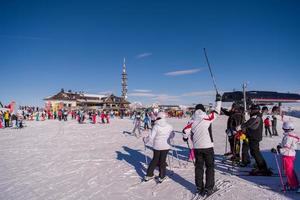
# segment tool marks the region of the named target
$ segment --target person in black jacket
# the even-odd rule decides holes
[[[244,118],[239,105],[234,103],[233,102],[231,109],[229,111],[223,108],[221,108],[221,110],[225,115],[229,116],[227,122],[227,127],[226,132],[228,136],[228,140],[230,145],[230,153],[224,153],[227,155],[231,153],[233,155],[232,159],[235,159],[239,157],[239,153],[235,152],[234,142],[235,144],[234,138],[237,131],[237,127],[241,125],[244,121]]]
[[[241,127],[243,132],[246,133],[247,136],[249,140],[249,144],[250,152],[251,156],[255,159],[257,166],[257,168],[252,170],[249,175],[257,175],[270,176],[273,174],[269,169],[260,151],[259,144],[259,143],[262,139],[263,126],[263,122],[262,117],[259,106],[253,104],[250,108],[250,119],[244,123],[243,123]],[[248,147],[244,146],[245,150],[246,152],[247,148]]]

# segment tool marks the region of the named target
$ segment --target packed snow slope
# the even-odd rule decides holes
[[[133,127],[132,120],[128,119],[112,119],[110,124],[79,124],[75,121],[60,122],[54,120],[26,122],[26,127],[22,129],[0,129],[0,199],[9,200],[50,199],[54,200],[83,199],[105,200],[109,199],[116,200],[127,200],[140,199],[149,200],[155,199],[159,200],[170,199],[174,200],[191,199],[195,190],[194,181],[194,165],[186,162],[188,151],[186,144],[182,140],[182,136],[177,133],[174,143],[174,158],[170,152],[168,172],[169,178],[161,184],[157,185],[155,181],[140,184],[140,180],[144,176],[146,168],[146,153],[148,163],[153,154],[150,148],[145,149],[141,138],[123,135],[123,131],[131,131]],[[225,150],[225,131],[227,116],[222,116],[213,123],[213,132],[215,143],[216,165],[216,181],[220,186],[222,190],[210,199],[293,199],[300,199],[300,195],[293,193],[283,194],[280,190],[280,179],[276,177],[238,177],[230,173],[231,166],[220,162],[221,156]],[[277,171],[274,155],[269,152],[271,147],[275,147],[282,140],[281,121],[279,121],[278,128],[280,136],[270,138],[265,136],[261,144],[261,148],[270,167]],[[189,119],[167,119],[173,126],[175,130],[181,130]],[[291,118],[295,123],[296,131],[300,132],[300,119]],[[296,169],[300,176],[300,152],[299,151]],[[175,153],[178,153],[178,161]]]

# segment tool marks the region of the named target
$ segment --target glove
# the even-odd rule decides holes
[[[271,151],[272,153],[276,153],[277,155],[277,150],[274,148],[272,148]]]
[[[283,148],[279,145],[277,145],[277,151],[280,152],[280,149]]]
[[[216,95],[216,101],[221,101],[222,100],[222,96],[218,93]]]
[[[188,141],[188,138],[184,137],[183,136],[183,141],[186,142]]]

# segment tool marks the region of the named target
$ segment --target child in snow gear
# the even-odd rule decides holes
[[[229,116],[227,122],[227,127],[226,132],[228,136],[228,140],[230,145],[230,153],[225,152],[226,155],[231,154],[229,153],[233,154],[233,158],[231,159],[236,159],[234,158],[238,157],[238,154],[234,154],[235,150],[234,143],[234,137],[237,131],[237,127],[241,125],[244,121],[244,118],[239,105],[233,103],[230,111],[225,110],[227,109],[221,108],[221,110],[225,115]]]
[[[145,113],[144,122],[144,130],[148,130],[149,129],[149,125],[150,119],[148,113]]]
[[[209,128],[212,123],[220,113],[221,105],[221,95],[217,94],[216,97],[216,106],[214,111],[209,114],[206,114],[204,106],[201,104],[196,105],[194,114],[191,121],[183,130],[183,138],[186,142],[190,134],[190,136],[193,143],[196,162],[195,163],[195,182],[197,189],[197,193],[203,196],[205,195],[208,196],[212,194],[212,193],[216,191],[215,185],[214,166],[214,147],[212,135],[209,132]],[[204,186],[203,178],[204,176],[204,164],[206,168],[205,173],[206,181]]]
[[[283,134],[284,136],[280,145],[276,146],[278,151],[282,156],[283,167],[286,175],[287,177],[287,183],[286,188],[290,190],[300,190],[298,178],[295,171],[294,167],[294,163],[296,155],[297,144],[300,142],[300,138],[293,132],[294,128],[294,125],[289,121],[283,123],[283,127],[284,132]],[[272,149],[271,152],[276,152],[276,149]]]
[[[7,127],[9,127],[9,123],[10,115],[9,111],[6,111],[4,114],[4,115],[5,129]]]
[[[259,146],[259,142],[262,140],[263,124],[262,116],[260,112],[260,107],[257,105],[253,104],[250,108],[250,119],[244,123],[243,123],[241,127],[243,132],[245,133],[249,140],[249,146],[244,144],[243,151],[243,157],[245,157],[245,159],[250,161],[250,158],[248,152],[249,147],[250,149],[250,153],[255,160],[257,165],[257,169],[253,169],[250,173],[250,175],[256,175],[271,176],[273,173],[269,170],[265,161],[260,151]]]
[[[174,136],[173,127],[169,124],[167,123],[165,119],[166,117],[165,113],[161,112],[159,113],[158,114],[157,119],[153,128],[149,136],[145,138],[143,138],[144,143],[147,144],[151,141],[153,148],[153,158],[151,161],[147,170],[147,173],[144,179],[146,181],[150,180],[150,179],[154,178],[154,173],[153,173],[157,165],[158,167],[159,165],[159,176],[158,181],[161,182],[165,179],[166,175],[166,160],[168,153],[171,148],[171,144],[170,142],[171,140]]]
[[[133,128],[132,134],[133,134],[137,137],[141,136],[141,127],[140,129],[141,123],[141,115],[139,111],[135,116],[134,123],[134,130]],[[138,130],[138,135],[134,132],[137,130]]]
[[[270,123],[270,117],[269,116],[264,120],[265,132],[266,137],[267,136],[269,132],[270,137],[272,137],[272,134],[270,128],[271,124]]]

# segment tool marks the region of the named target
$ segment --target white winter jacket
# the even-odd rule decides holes
[[[280,149],[280,153],[285,156],[294,156],[296,155],[297,143],[299,143],[300,142],[300,138],[294,133],[290,132],[285,132],[280,146],[283,147]]]
[[[187,126],[183,129],[185,133],[184,132],[184,137],[187,138],[189,134],[187,130],[190,129],[191,140],[193,141],[193,145],[194,149],[202,149],[214,147],[213,142],[212,135],[210,135],[209,131],[209,127],[211,124],[216,118],[219,115],[221,107],[221,101],[217,101],[219,102],[216,102],[215,110],[209,114],[207,114],[201,110],[196,110],[196,111],[193,116],[192,119]]]
[[[169,124],[167,123],[165,119],[161,119],[156,121],[154,126],[151,132],[147,138],[145,138],[145,143],[152,143],[152,147],[156,150],[166,150],[171,149],[171,146],[170,141],[174,136],[173,127]]]

